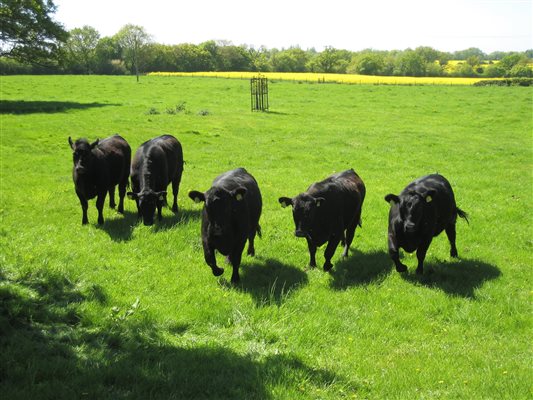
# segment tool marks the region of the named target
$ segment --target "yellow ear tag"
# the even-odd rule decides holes
[[[237,201],[241,201],[243,198],[244,197],[240,194],[238,194],[237,193],[236,198]]]
[[[391,207],[395,205],[395,203],[392,199],[390,202],[390,205]]]
[[[319,200],[316,204],[317,207],[320,207],[321,202]]]
[[[288,204],[287,203],[282,201],[280,204],[281,204],[282,208],[284,208],[288,207]]]
[[[428,203],[432,201],[432,197],[431,196],[427,196],[426,198],[426,202]]]
[[[197,197],[195,197],[194,200],[195,203],[200,203],[200,199]]]
[[[164,196],[162,195],[160,195],[159,198],[160,201],[163,201],[164,200]]]

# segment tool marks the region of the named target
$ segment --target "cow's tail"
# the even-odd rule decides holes
[[[456,207],[457,213],[458,216],[466,220],[467,223],[469,223],[468,214],[464,211],[462,210],[458,207]]]

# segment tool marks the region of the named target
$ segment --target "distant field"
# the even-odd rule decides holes
[[[532,290],[533,210],[532,88],[521,87],[324,85],[274,81],[269,84],[271,112],[251,113],[248,80],[147,76],[136,85],[134,77],[72,76],[11,76],[0,78],[0,398],[11,399],[531,399]],[[145,140],[165,133],[174,135],[182,142],[186,163],[179,197],[180,215],[165,208],[163,221],[149,227],[137,224],[135,205],[128,200],[124,217],[105,206],[105,225],[97,226],[94,200],[89,203],[89,225],[81,227],[81,212],[71,178],[72,157],[67,137],[103,138],[118,132],[136,149]],[[229,285],[229,267],[221,278],[214,278],[203,259],[200,237],[200,207],[186,196],[189,189],[207,190],[217,174],[242,165],[256,177],[263,195],[262,238],[256,241],[257,258],[243,257],[240,285]],[[306,242],[295,237],[290,210],[279,207],[278,196],[295,196],[313,182],[353,166],[367,186],[361,229],[357,230],[349,258],[342,260],[338,248],[331,273],[306,269],[308,258]],[[426,258],[427,275],[415,276],[416,256],[404,255],[409,272],[401,276],[394,269],[386,248],[388,204],[382,198],[388,193],[398,193],[411,180],[437,171],[450,179],[459,206],[470,214],[470,223],[457,222],[459,259],[450,259],[446,235],[435,238]],[[316,253],[319,265],[323,260],[323,248]]]
[[[282,80],[298,82],[317,83],[373,84],[378,85],[472,85],[481,80],[485,80],[488,78],[463,78],[441,77],[407,77],[385,76],[378,76],[346,74],[306,73],[277,73],[267,72],[260,74],[272,80]],[[155,72],[148,75],[155,76],[194,77],[207,77],[226,78],[249,79],[259,74],[256,72],[196,72],[192,73],[188,72]]]

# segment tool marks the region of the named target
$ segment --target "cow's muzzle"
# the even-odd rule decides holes
[[[405,222],[404,227],[405,231],[411,233],[416,231],[416,225],[413,223],[408,223],[410,222],[406,223]]]
[[[309,238],[310,236],[310,234],[308,232],[300,230],[296,230],[295,232],[295,236],[298,237]]]

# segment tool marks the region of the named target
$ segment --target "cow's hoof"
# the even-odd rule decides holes
[[[396,271],[400,273],[403,273],[407,271],[407,266],[406,266],[402,264],[398,266],[396,266]]]
[[[424,273],[424,272],[423,268],[417,268],[416,270],[416,274],[419,275],[423,275]]]
[[[255,255],[255,250],[253,249],[248,249],[247,254],[248,255],[252,257],[256,256]]]
[[[453,258],[458,258],[458,254],[457,250],[451,250],[450,252],[450,256]]]
[[[178,213],[178,208],[177,206],[173,206],[172,208],[172,212],[176,214]]]
[[[224,269],[223,268],[215,267],[216,268],[212,268],[212,272],[214,276],[219,276],[223,274],[224,273]]]
[[[235,285],[239,283],[240,282],[240,278],[239,276],[233,277],[235,276],[232,276],[231,281],[231,283]]]
[[[323,267],[324,272],[327,272],[331,270],[333,266],[333,264],[329,262],[326,262]]]

